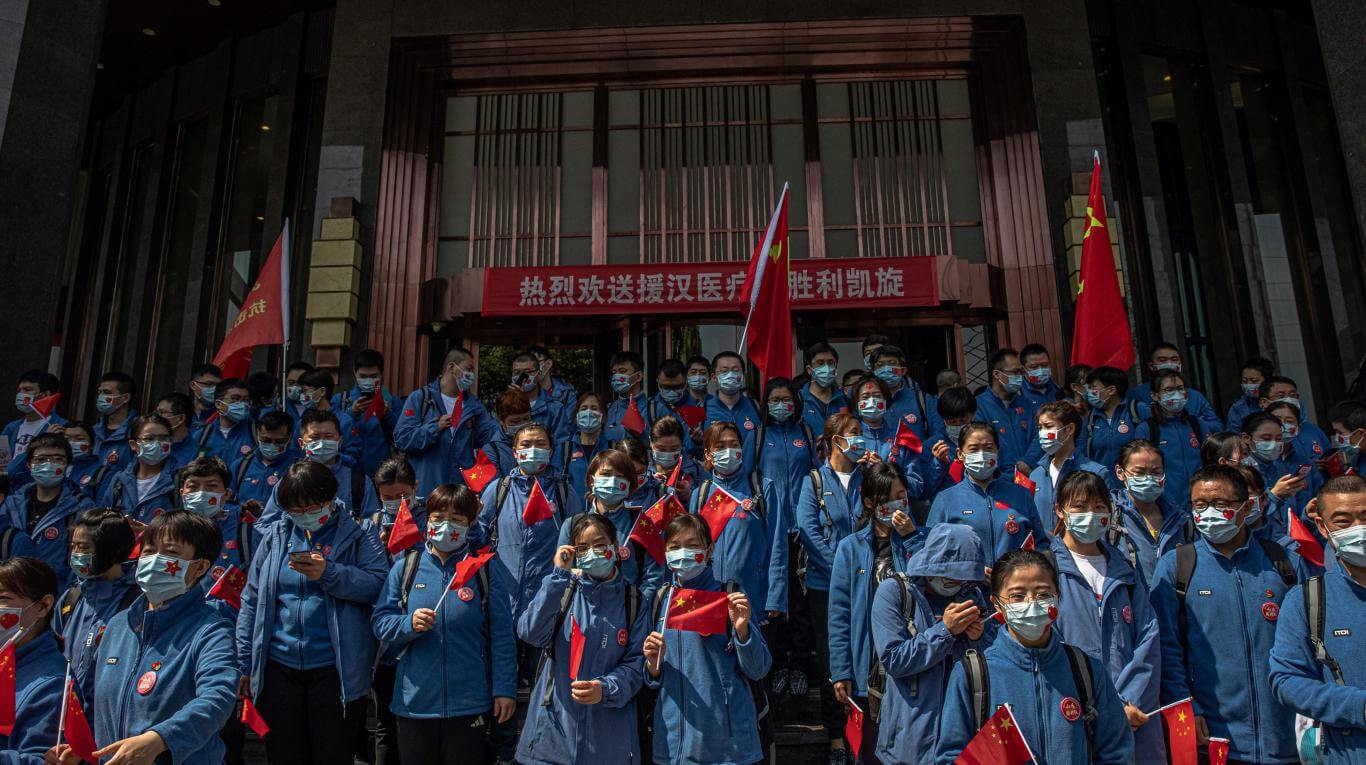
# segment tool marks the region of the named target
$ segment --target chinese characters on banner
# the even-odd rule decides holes
[[[629,265],[485,269],[482,314],[488,316],[522,316],[539,314],[578,315],[624,312],[638,313],[692,313],[741,311],[741,292],[745,278],[745,262]],[[788,278],[792,309],[829,308],[832,300],[842,307],[897,307],[938,306],[936,258],[869,258],[793,260]]]

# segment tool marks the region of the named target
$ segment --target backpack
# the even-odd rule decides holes
[[[548,706],[554,689],[555,676],[553,668],[556,641],[563,628],[563,624],[578,588],[578,580],[572,577],[560,601],[551,639],[547,646],[542,649],[533,678],[540,676],[547,666],[551,667],[551,674],[548,678],[541,702],[542,706]],[[626,587],[626,612],[628,631],[634,626],[641,605],[641,594],[637,588],[627,582]]]
[[[1187,425],[1195,436],[1198,445],[1205,443],[1206,436],[1198,418],[1190,415],[1183,410],[1172,417],[1165,420],[1159,420],[1157,412],[1159,408],[1155,406],[1150,417],[1142,423],[1148,427],[1149,440],[1160,443],[1160,426],[1163,421],[1170,422],[1181,422]]]
[[[1112,522],[1105,536],[1111,546],[1124,552],[1131,565],[1136,572],[1141,570],[1139,566],[1136,545],[1127,533],[1124,518],[1124,511],[1122,507],[1116,506],[1114,511],[1111,515]]]
[[[821,514],[824,518],[824,525],[826,530],[825,539],[828,543],[833,535],[833,518],[829,512],[828,507],[824,498],[825,494],[823,490],[823,479],[820,469],[814,469],[810,471],[810,476],[814,493],[817,499],[818,508]]]
[[[1086,450],[1086,457],[1094,461],[1092,453],[1092,445],[1094,442],[1094,433],[1096,417],[1094,409],[1087,415],[1087,428],[1088,438]],[[1143,421],[1138,415],[1137,405],[1138,403],[1136,399],[1130,399],[1127,404],[1122,404],[1121,406],[1127,407],[1129,419],[1133,423],[1135,428]]]
[[[815,450],[815,441],[812,430],[808,424],[803,421],[799,423],[802,431],[807,452],[812,464],[816,464],[819,460]],[[755,464],[757,470],[765,443],[766,423],[761,423],[756,431],[755,440]]]
[[[499,479],[495,495],[494,513],[489,525],[488,548],[496,549],[498,535],[497,522],[503,506],[510,491],[510,483],[512,476],[506,475]],[[556,510],[562,514],[566,505],[566,489],[562,482],[557,481],[554,489],[558,503]]]
[[[1176,562],[1173,588],[1178,600],[1178,634],[1185,654],[1190,650],[1187,641],[1188,624],[1185,604],[1189,587],[1196,563],[1197,556],[1193,544],[1181,544],[1176,547]],[[1277,542],[1259,537],[1254,537],[1259,543],[1264,553],[1271,561],[1278,574],[1287,587],[1293,587],[1297,582],[1297,575],[1285,549]]]
[[[1088,761],[1094,761],[1095,724],[1098,714],[1096,704],[1095,683],[1088,657],[1080,648],[1063,642],[1062,646],[1065,652],[1083,711],[1083,719],[1088,751]],[[984,655],[975,649],[968,649],[961,659],[970,696],[975,723],[974,730],[980,730],[992,715],[989,671]]]
[[[1326,629],[1326,586],[1323,576],[1314,576],[1305,581],[1302,590],[1309,640],[1314,650],[1314,657],[1316,661],[1329,669],[1337,686],[1345,686],[1339,663],[1328,654],[1323,640]]]
[[[410,595],[413,588],[420,563],[422,549],[411,548],[404,552],[403,566],[400,577],[400,594],[398,602],[398,610],[406,615]],[[492,638],[487,603],[490,590],[487,569],[482,565],[475,574],[476,585],[480,596],[480,601],[483,618],[483,627],[486,644],[491,646]],[[491,689],[492,661],[485,663]],[[385,654],[386,643],[376,654],[376,662]],[[407,646],[402,650],[406,651]]]
[[[867,713],[872,721],[877,722],[880,717],[880,708],[885,691],[887,674],[875,650],[871,654],[871,665],[867,683],[868,691],[868,708]],[[910,577],[902,572],[893,572],[892,576],[899,585],[900,595],[900,611],[910,638],[914,639],[918,633],[914,620],[917,605],[911,594],[911,586]],[[918,675],[911,678],[911,692],[913,696],[918,693]]]

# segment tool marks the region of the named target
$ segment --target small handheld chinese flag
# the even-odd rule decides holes
[[[242,712],[240,719],[243,724],[248,726],[258,737],[263,738],[270,732],[270,727],[260,713],[250,698],[243,698]]]
[[[923,444],[921,440],[914,432],[904,420],[898,420],[898,428],[895,437],[895,445],[899,447],[905,448],[917,455],[921,454],[923,450]]]
[[[1298,544],[1297,552],[1305,560],[1321,568],[1324,566],[1324,549],[1322,544],[1314,535],[1312,531],[1298,516],[1293,508],[1287,508],[1289,534]]]
[[[667,488],[674,488],[676,485],[679,478],[682,464],[682,459],[681,456],[671,472],[666,484]]]
[[[528,527],[545,520],[551,519],[554,513],[553,508],[540,488],[539,481],[533,479],[531,488],[522,515],[524,523]]]
[[[257,276],[255,283],[243,299],[241,307],[212,362],[221,369],[225,377],[246,378],[255,346],[284,344],[287,336],[289,284],[289,224],[287,220]]]
[[[721,634],[725,632],[728,618],[728,600],[727,593],[720,591],[709,591],[680,588],[671,592],[664,628],[696,632],[703,635]]]
[[[74,691],[74,679],[68,679],[64,700],[65,708],[62,721],[63,729],[63,736],[75,755],[92,765],[96,765],[100,760],[93,754],[97,748],[94,735],[89,722]]]
[[[421,541],[422,535],[420,530],[411,513],[406,497],[404,497],[396,514],[395,522],[390,530],[386,548],[389,554],[395,555]]]
[[[1033,530],[1027,536],[1021,545],[1021,549],[1030,550],[1036,550],[1036,545]]]
[[[241,595],[247,582],[247,575],[235,565],[231,565],[218,579],[210,590],[208,594],[218,598],[240,610],[241,606]]]
[[[750,359],[758,369],[762,382],[778,376],[790,377],[792,361],[792,329],[790,303],[789,273],[790,253],[788,225],[788,188],[785,184],[762,240],[757,243],[748,266],[742,292],[746,320],[742,341]]]
[[[627,540],[638,542],[659,565],[664,565],[665,557],[663,534],[668,525],[674,518],[687,512],[675,494],[667,494],[639,516]]]
[[[631,396],[626,410],[622,417],[621,423],[624,429],[638,437],[645,431],[645,423],[635,396]]]
[[[32,401],[30,405],[37,414],[44,418],[50,417],[61,397],[61,393],[55,393]]]
[[[1211,765],[1227,765],[1229,749],[1229,739],[1210,737],[1208,748],[1208,758]]]
[[[475,455],[475,463],[469,468],[460,470],[468,488],[477,493],[481,493],[484,489],[497,475],[497,468],[483,449],[478,449]]]
[[[676,407],[676,413],[682,418],[689,430],[697,429],[705,419],[705,410],[703,406],[685,405]]]
[[[845,736],[848,746],[855,758],[859,758],[863,737],[864,713],[850,697],[847,702],[847,717],[845,729]]]
[[[493,551],[486,550],[469,556],[457,563],[455,574],[449,587],[450,590],[457,590],[465,586],[485,564],[496,555]]]
[[[1168,749],[1171,765],[1198,765],[1194,712],[1191,697],[1160,708],[1166,726],[1168,738]]]
[[[955,760],[955,765],[1023,765],[1034,761],[1033,755],[1018,726],[1009,705],[1000,706],[981,728]]]
[[[741,505],[740,501],[718,485],[699,512],[710,528],[713,542],[717,541],[736,511]]]
[[[1014,483],[1028,490],[1033,494],[1037,493],[1037,484],[1021,471],[1017,470],[1014,475]]]
[[[0,651],[0,735],[8,736],[12,734],[16,719],[16,699],[17,689],[16,660],[14,640],[10,640]]]
[[[376,388],[367,407],[364,412],[362,417],[362,421],[367,421],[373,418],[378,418],[382,419],[387,411],[387,403],[382,388]]]
[[[1135,356],[1130,328],[1116,268],[1109,233],[1101,180],[1100,161],[1098,151],[1094,157],[1086,211],[1087,217],[1083,238],[1080,273],[1075,305],[1071,364],[1084,364],[1094,367],[1108,366],[1123,370],[1129,369],[1134,362]]]
[[[569,644],[569,680],[578,680],[586,642],[585,636],[575,618],[571,615],[571,632]]]
[[[453,431],[459,428],[463,417],[463,402],[465,394],[462,392],[457,392],[455,399],[455,403],[450,414],[450,429]]]
[[[964,464],[961,459],[955,458],[950,464],[948,470],[949,476],[955,484],[959,483],[963,480],[964,474]]]

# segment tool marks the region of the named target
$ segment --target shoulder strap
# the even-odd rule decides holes
[[[109,466],[107,463],[99,466],[93,475],[91,482],[91,492],[90,496],[94,498],[103,482],[109,470]]]
[[[117,479],[116,476],[110,504],[117,509],[121,509],[119,506],[124,490],[123,483]]]
[[[1277,572],[1287,587],[1292,587],[1297,583],[1298,577],[1286,551],[1278,542],[1259,536],[1257,538],[1265,554],[1271,561]]]
[[[253,450],[239,462],[233,485],[233,499],[236,500],[240,495],[240,488],[246,473],[249,470],[251,462],[256,458],[257,452]]]
[[[365,487],[369,477],[357,466],[350,471],[351,496],[350,509],[352,517],[359,521],[362,517],[362,507],[365,497]]]
[[[142,591],[140,587],[133,586],[126,589],[120,601],[118,610],[122,611],[127,609],[142,595]]]
[[[420,561],[421,550],[417,549],[409,549],[404,553],[403,567],[400,580],[400,595],[398,605],[400,611],[406,613],[409,596],[413,587]]]
[[[924,425],[924,429],[928,429],[928,411],[924,389],[919,383],[914,383],[919,405],[921,421]],[[927,433],[927,437],[932,434]]]
[[[706,502],[710,497],[713,487],[713,481],[710,479],[705,479],[699,486],[697,491],[694,495],[699,511]]]
[[[489,530],[489,547],[496,549],[498,534],[498,520],[504,503],[510,490],[510,484],[511,476],[505,475],[499,479],[495,495],[495,504]]]
[[[542,706],[549,705],[554,686],[553,658],[555,651],[555,645],[562,630],[565,618],[572,603],[578,586],[578,579],[571,577],[559,603],[558,611],[550,641],[541,652],[535,677],[539,677],[548,664],[551,668],[552,674],[547,680],[542,700]]]
[[[816,498],[820,512],[824,516],[827,532],[827,540],[833,533],[833,519],[829,511],[824,497],[823,484],[823,479],[820,469],[818,468],[810,471],[810,476],[812,483],[813,492]]]
[[[1193,543],[1184,543],[1178,545],[1176,549],[1176,558],[1175,575],[1173,585],[1175,594],[1178,600],[1178,633],[1184,648],[1188,628],[1186,612],[1186,599],[1196,562],[1196,553]]]
[[[756,471],[760,462],[760,458],[765,445],[766,429],[766,423],[761,421],[756,432],[755,437],[754,462]]]
[[[238,536],[237,540],[239,556],[243,565],[243,571],[245,572],[252,557],[254,550],[252,538],[253,522],[246,521],[239,510],[238,531]]]
[[[1315,576],[1307,579],[1302,588],[1309,640],[1314,650],[1315,660],[1330,670],[1337,685],[1346,686],[1338,662],[1328,654],[1324,641],[1324,634],[1326,630],[1326,586],[1323,576]]]
[[[750,473],[749,480],[753,507],[761,518],[765,517],[766,511],[763,490],[763,478],[757,469]]]
[[[666,582],[656,591],[651,604],[651,629],[654,631],[659,629],[659,621],[662,616],[664,604],[668,602],[671,593],[672,585]]]
[[[990,676],[985,658],[977,649],[967,649],[961,660],[970,696],[974,718],[974,731],[980,730],[992,714],[991,703]]]
[[[641,604],[641,594],[638,588],[628,583],[626,586],[626,602],[627,630],[632,629],[639,613],[639,609]]]
[[[816,444],[811,427],[803,420],[801,427],[803,434],[806,447],[811,464],[816,464],[818,460],[818,456],[815,449]]]
[[[428,387],[424,385],[421,388],[422,401],[419,414],[419,422],[425,421],[427,414],[435,405],[430,391]]]
[[[64,621],[74,609],[81,596],[81,585],[75,585],[67,590],[62,599],[59,610]],[[6,555],[0,555],[0,557],[9,557]],[[129,588],[132,589],[140,589],[138,588]]]
[[[906,623],[907,629],[910,637],[915,638],[918,632],[914,622],[916,607],[915,601],[911,594],[911,588],[910,577],[903,572],[894,572],[893,576],[897,579],[900,589],[900,604],[901,614]]]
[[[1083,710],[1083,720],[1087,739],[1088,761],[1094,761],[1095,724],[1098,714],[1095,703],[1095,688],[1089,660],[1085,653],[1078,647],[1068,644],[1063,644]]]

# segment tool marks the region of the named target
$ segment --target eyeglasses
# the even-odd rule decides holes
[[[1208,509],[1213,508],[1221,512],[1236,512],[1246,503],[1235,500],[1221,500],[1223,499],[1212,502],[1207,502],[1202,500],[1192,501],[1192,508],[1198,512],[1202,512]]]
[[[601,557],[606,555],[611,549],[609,545],[604,545],[603,544],[590,546],[584,545],[575,545],[574,550],[576,555],[581,556],[587,555],[591,552]]]
[[[1130,476],[1135,477],[1149,477],[1162,478],[1164,475],[1164,471],[1160,469],[1152,470],[1144,468],[1130,469],[1125,468],[1124,472]]]
[[[65,456],[57,455],[45,455],[33,457],[28,460],[31,465],[37,465],[52,464],[62,466],[67,465],[67,460]]]

